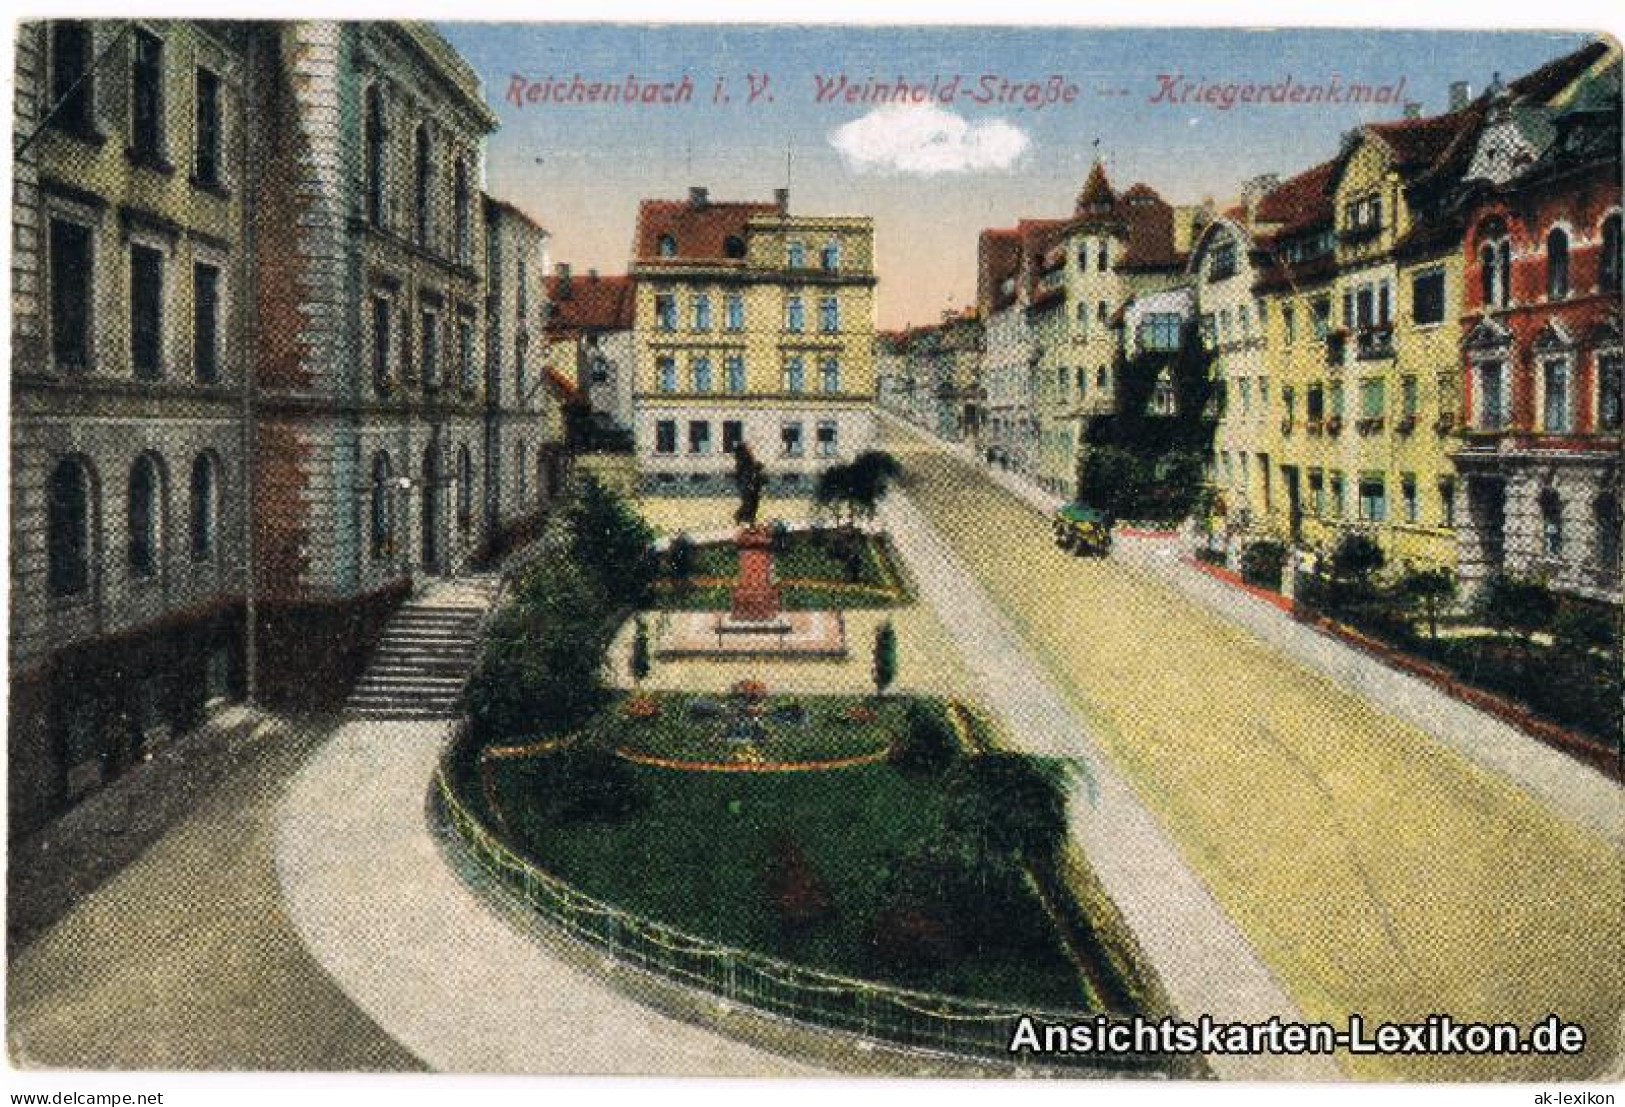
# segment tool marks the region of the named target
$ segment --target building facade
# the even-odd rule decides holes
[[[1460,329],[1462,428],[1455,462],[1460,474],[1460,572],[1469,589],[1496,572],[1542,579],[1565,594],[1618,604],[1621,598],[1620,448],[1622,427],[1620,58],[1603,51],[1558,92],[1498,87],[1463,190],[1467,215],[1460,261],[1465,270]]]
[[[879,335],[876,341],[877,404],[948,442],[964,443],[980,454],[985,420],[984,401],[980,379],[983,348],[982,324],[974,308],[945,313],[940,323]]]
[[[628,439],[633,431],[635,364],[633,356],[633,325],[636,300],[632,279],[623,275],[601,275],[591,270],[578,278],[567,263],[560,262],[548,282],[550,312],[547,329],[550,365],[578,388],[590,412],[595,442]]]
[[[634,431],[644,487],[658,493],[719,493],[731,489],[735,447],[744,442],[766,468],[772,487],[792,493],[810,491],[818,472],[872,447],[875,437],[873,221],[867,217],[793,215],[786,189],[768,203],[714,201],[704,188],[694,188],[685,201],[645,200],[640,207],[630,275],[634,278]]]

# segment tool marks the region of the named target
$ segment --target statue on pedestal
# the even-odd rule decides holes
[[[749,446],[741,441],[734,449],[734,472],[733,477],[741,503],[735,514],[735,521],[745,527],[752,527],[756,525],[762,494],[766,483],[765,468],[754,456]]]

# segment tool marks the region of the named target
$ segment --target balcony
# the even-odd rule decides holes
[[[1362,328],[1357,335],[1357,359],[1368,360],[1393,357],[1394,353],[1392,327],[1387,325]]]

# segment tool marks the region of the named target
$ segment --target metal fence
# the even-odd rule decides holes
[[[738,1004],[821,1027],[839,1029],[883,1042],[1009,1065],[1023,1060],[1008,1049],[1018,1019],[1030,1015],[1037,1025],[1074,1023],[1103,1012],[1032,1010],[905,989],[805,968],[755,953],[710,942],[590,898],[524,859],[492,834],[467,810],[442,766],[435,782],[450,824],[481,867],[547,919],[577,937],[611,951],[618,958]],[[1168,1071],[1167,1060],[1145,1055],[1054,1053],[1035,1062],[1045,1068],[1067,1066],[1152,1075]]]

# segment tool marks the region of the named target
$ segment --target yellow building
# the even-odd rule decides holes
[[[735,446],[746,443],[782,491],[810,490],[817,472],[873,446],[875,292],[873,220],[862,216],[792,215],[786,189],[768,203],[712,201],[704,188],[694,188],[686,201],[645,200],[640,206],[631,270],[636,286],[633,333],[635,436],[645,486],[655,491],[716,493],[730,487]]]
[[[1282,184],[1260,199],[1254,221],[1259,271],[1255,286],[1264,319],[1262,400],[1253,384],[1255,436],[1232,439],[1232,468],[1243,449],[1250,453],[1251,527],[1307,546],[1328,548],[1350,529],[1372,535],[1394,564],[1454,566],[1454,478],[1449,452],[1457,396],[1450,305],[1459,303],[1461,272],[1456,224],[1434,201],[1457,175],[1462,138],[1478,119],[1470,109],[1446,115],[1365,126],[1348,141],[1338,157]]]

